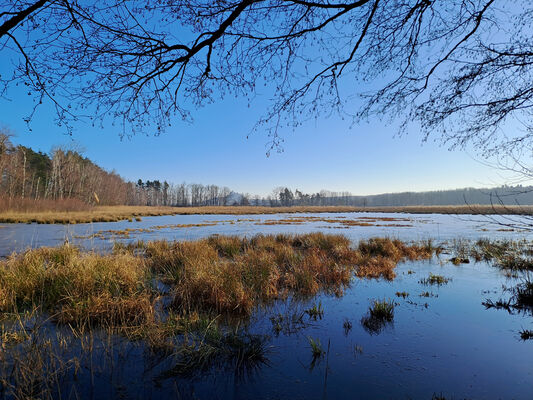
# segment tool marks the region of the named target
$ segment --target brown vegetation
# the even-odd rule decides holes
[[[371,239],[354,247],[345,236],[315,233],[302,235],[259,235],[249,238],[230,236],[213,236],[202,240],[181,242],[156,241],[114,245],[113,253],[104,255],[93,252],[84,252],[70,245],[29,250],[0,261],[0,359],[0,379],[3,389],[19,398],[55,398],[54,393],[62,387],[57,377],[74,376],[85,369],[93,373],[92,355],[94,338],[100,335],[108,348],[103,349],[103,354],[113,354],[113,334],[125,335],[127,343],[140,340],[152,352],[172,357],[172,368],[165,373],[172,375],[188,375],[203,371],[214,364],[226,368],[235,368],[238,373],[267,361],[265,340],[238,329],[242,324],[227,325],[229,321],[241,321],[258,308],[289,296],[306,298],[322,291],[340,296],[355,274],[360,277],[394,277],[390,272],[398,261],[431,257],[431,245],[409,245],[389,239]],[[305,312],[310,316],[322,317],[323,310],[319,303]],[[75,341],[81,348],[79,354],[68,352]]]
[[[52,202],[48,203],[30,202],[20,210],[0,211],[0,223],[27,223],[68,224],[96,222],[114,222],[124,220],[130,220],[135,217],[146,216],[177,215],[212,215],[216,214],[239,215],[277,214],[284,213],[338,213],[357,212],[430,214],[434,213],[449,214],[509,214],[514,212],[518,214],[533,214],[533,207],[517,207],[507,206],[503,208],[487,206],[434,206],[400,207],[375,207],[369,208],[337,206],[306,206],[284,207],[238,206],[175,207],[137,206],[96,206],[84,211],[71,211],[72,206],[63,207]],[[371,220],[356,222],[345,222],[346,226],[355,225],[364,226],[380,221],[389,221],[389,219],[369,217]],[[291,224],[311,220],[307,217],[299,220],[286,221]],[[391,225],[385,226],[403,226],[406,224]],[[271,224],[280,224],[273,220]],[[27,206],[31,203],[36,205]]]
[[[57,322],[81,325],[108,324],[115,326],[139,325],[155,319],[154,303],[159,295],[153,289],[154,279],[164,282],[171,287],[173,309],[180,313],[203,312],[249,314],[259,305],[290,295],[312,296],[320,291],[329,291],[340,294],[349,283],[354,272],[360,277],[393,279],[396,264],[405,259],[421,259],[431,257],[433,252],[429,245],[407,245],[397,240],[377,239],[361,242],[358,248],[352,248],[349,240],[343,236],[314,233],[303,235],[258,235],[248,239],[229,236],[215,236],[197,241],[181,242],[160,241],[116,246],[113,254],[103,255],[92,252],[83,252],[70,245],[53,248],[40,248],[13,255],[0,263],[0,313],[15,313],[37,307],[51,315]]]
[[[46,199],[16,198],[0,197],[0,215],[8,213],[32,213],[55,212],[82,212],[92,211],[94,207],[77,199],[60,199],[56,200]]]
[[[359,251],[361,255],[361,259],[356,274],[359,277],[368,277],[373,278],[384,277],[391,280],[396,276],[395,272],[395,268],[398,262],[406,259],[411,260],[422,260],[431,258],[434,253],[438,253],[439,249],[434,247],[431,242],[420,244],[407,245],[403,242],[399,240],[393,240],[386,238],[374,238],[359,243]]]
[[[108,255],[101,255],[92,252],[84,253],[69,245],[58,247],[29,250],[21,254],[12,256],[0,264],[0,313],[16,313],[37,308],[50,314],[54,320],[63,323],[71,323],[79,325],[104,324],[119,326],[146,322],[153,314],[151,304],[152,298],[148,283],[149,271],[144,268],[142,259],[127,253]]]

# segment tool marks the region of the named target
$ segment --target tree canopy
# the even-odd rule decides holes
[[[412,121],[420,126],[425,136],[435,134],[451,146],[462,146],[471,143],[486,154],[530,148],[533,136],[531,115],[533,86],[533,45],[532,41],[533,3],[522,0],[240,0],[157,0],[148,2],[135,0],[0,0],[0,53],[14,61],[12,73],[1,77],[3,92],[14,83],[24,83],[38,107],[43,101],[51,101],[56,107],[58,123],[68,127],[78,118],[86,116],[97,123],[109,117],[122,125],[122,134],[163,131],[175,115],[188,120],[191,109],[229,95],[252,98],[265,87],[273,100],[257,125],[268,131],[275,147],[284,128],[297,126],[307,119],[330,113],[338,113],[356,122],[376,115],[402,119],[404,130]],[[521,127],[512,131],[503,129],[512,118]]]

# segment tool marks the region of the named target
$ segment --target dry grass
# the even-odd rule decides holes
[[[58,211],[24,212],[9,211],[0,213],[0,223],[30,223],[53,224],[69,224],[99,222],[115,222],[125,220],[133,221],[134,219],[140,222],[140,217],[145,216],[152,216],[173,215],[177,214],[177,208],[167,207],[127,206],[98,206],[86,211],[74,211],[62,210]]]
[[[92,344],[83,342],[96,335],[111,346],[116,333],[124,336],[129,344],[139,340],[150,352],[172,358],[172,368],[164,373],[170,375],[190,375],[207,370],[214,365],[224,369],[235,368],[236,373],[244,373],[267,362],[265,339],[238,328],[258,308],[287,297],[310,296],[322,291],[339,295],[355,276],[390,277],[388,272],[382,273],[379,267],[361,272],[374,259],[387,263],[386,271],[393,270],[396,263],[406,258],[416,259],[429,256],[429,245],[408,245],[388,239],[372,239],[354,247],[345,236],[314,233],[301,235],[259,235],[249,238],[217,236],[195,241],[177,242],[158,241],[115,245],[112,254],[103,255],[92,252],[84,252],[70,245],[29,250],[0,261],[0,368],[0,384],[12,398],[57,398],[58,391],[65,389],[65,380],[77,381],[76,375],[92,371]],[[303,311],[297,317],[275,320],[277,332],[286,329],[297,329],[302,323]],[[324,309],[319,304],[305,311],[310,317],[321,318]],[[69,352],[75,340],[80,341],[83,352]],[[80,356],[91,364],[82,366]],[[113,354],[113,349],[106,349],[102,353]],[[34,321],[42,321],[43,331]]]
[[[395,268],[398,262],[405,260],[422,260],[429,259],[440,250],[433,246],[431,242],[427,242],[420,244],[416,244],[408,245],[399,240],[394,240],[386,238],[373,238],[359,243],[359,251],[361,255],[361,259],[356,274],[359,277],[376,278],[383,277],[391,281],[396,276],[395,272]]]
[[[410,218],[380,217],[359,217],[352,219],[348,219],[344,216],[336,217],[306,216],[301,216],[297,217],[290,217],[278,219],[271,219],[263,221],[256,221],[254,225],[300,225],[312,222],[323,222],[329,224],[341,225],[339,226],[333,226],[333,228],[347,228],[356,226],[363,227],[375,226],[396,227],[410,227],[413,225],[404,223],[382,224],[382,222],[411,222]],[[331,227],[326,225],[325,228],[329,228]]]
[[[350,281],[355,263],[359,258],[358,251],[351,249],[349,240],[341,236],[317,233],[297,236],[284,235],[270,236],[259,235],[250,239],[227,236],[216,236],[193,242],[177,242],[171,243],[164,241],[147,243],[146,252],[151,268],[161,274],[166,282],[172,282],[174,307],[182,311],[187,311],[199,309],[220,312],[248,314],[259,304],[283,297],[290,293],[302,295],[314,295],[320,290],[331,290],[340,292]]]
[[[12,198],[0,196],[0,214],[21,213],[32,213],[55,212],[86,212],[94,210],[92,206],[78,199],[60,199],[56,200],[23,198]]]
[[[340,295],[349,283],[354,273],[359,277],[393,279],[397,263],[406,259],[417,260],[431,258],[435,251],[430,243],[407,245],[401,241],[386,239],[373,239],[360,243],[359,248],[352,248],[350,241],[345,236],[315,233],[302,235],[258,235],[249,239],[230,236],[216,236],[192,242],[176,242],[158,241],[145,244],[145,252],[150,269],[173,287],[173,303],[175,308],[187,312],[196,310],[250,314],[257,305],[293,294],[311,296],[320,291],[329,291]]]
[[[16,313],[37,308],[51,315],[54,320],[63,323],[71,323],[82,326],[107,324],[113,326],[136,324],[151,319],[153,315],[149,285],[149,272],[144,266],[144,260],[127,253],[108,255],[100,255],[92,252],[83,253],[74,247],[66,245],[56,248],[43,248],[27,251],[18,255],[13,255],[0,263],[0,291],[2,295],[0,302],[0,313]]]
[[[301,235],[258,235],[251,238],[216,236],[196,241],[176,242],[159,241],[116,246],[113,254],[103,255],[92,252],[81,252],[77,248],[67,245],[55,248],[42,248],[13,255],[0,263],[0,313],[15,313],[37,307],[53,316],[56,321],[86,326],[107,324],[111,326],[135,326],[154,321],[154,304],[157,294],[152,288],[154,279],[164,282],[171,288],[173,307],[181,313],[204,312],[250,314],[256,306],[290,295],[312,296],[320,291],[327,291],[340,295],[353,276],[393,279],[396,264],[405,259],[416,260],[432,257],[432,248],[427,245],[407,245],[397,240],[375,239],[362,242],[355,249],[345,236],[314,233]]]
[[[217,330],[222,321],[248,319],[256,309],[290,297],[308,298],[320,292],[341,295],[354,276],[393,279],[395,265],[402,260],[431,257],[431,248],[428,244],[412,245],[389,239],[372,239],[361,243],[355,248],[345,236],[313,233],[298,235],[259,235],[249,238],[217,236],[194,241],[176,242],[160,241],[114,246],[113,253],[104,255],[93,252],[84,252],[70,245],[29,250],[0,261],[0,319],[18,318],[24,312],[61,326],[68,326],[76,335],[94,331],[125,335],[128,340],[141,340],[150,350],[175,355],[181,360],[175,372],[189,371],[187,364],[204,366],[221,357],[231,360],[237,353],[251,351],[261,361],[261,343],[233,332],[234,337]],[[2,334],[3,342],[17,343],[26,337],[10,331]],[[320,304],[315,309],[319,315],[322,311]]]
[[[507,206],[503,207],[483,205],[447,206],[415,206],[393,207],[359,207],[337,206],[311,206],[277,207],[231,206],[182,207],[120,206],[98,206],[94,207],[77,205],[73,206],[66,205],[56,202],[52,202],[48,205],[40,207],[16,207],[0,208],[0,223],[25,223],[68,224],[98,222],[112,222],[137,219],[143,216],[182,215],[201,214],[205,215],[212,214],[244,215],[290,213],[333,213],[356,212],[431,214],[435,213],[446,214],[516,214],[533,215],[533,206]],[[370,224],[382,219],[374,219],[366,222]],[[353,225],[366,226],[364,222],[358,222]]]

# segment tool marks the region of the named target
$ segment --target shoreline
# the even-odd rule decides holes
[[[460,214],[483,215],[533,215],[533,206],[469,205],[459,206],[395,206],[373,207],[329,206],[302,206],[280,207],[252,206],[220,206],[186,207],[131,206],[99,206],[89,211],[80,211],[62,212],[52,211],[30,212],[8,212],[0,213],[0,223],[73,224],[99,222],[108,222],[131,221],[149,216],[184,215],[254,215],[310,213],[346,213],[351,212],[374,213],[432,214]]]

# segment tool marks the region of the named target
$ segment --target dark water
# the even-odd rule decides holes
[[[406,262],[397,266],[397,278],[392,281],[355,279],[341,297],[324,293],[312,299],[281,301],[258,311],[237,329],[261,337],[266,348],[267,361],[252,368],[242,368],[231,363],[221,363],[189,376],[172,376],[173,356],[150,353],[141,343],[116,342],[111,350],[105,345],[83,362],[75,381],[73,376],[66,380],[62,397],[109,398],[285,399],[430,399],[435,395],[451,399],[533,399],[533,340],[522,341],[518,332],[523,329],[533,329],[532,312],[509,312],[485,308],[481,303],[488,298],[495,300],[509,295],[502,289],[516,284],[518,278],[508,278],[498,269],[484,262],[455,266],[447,261],[449,254],[426,262]],[[225,222],[212,226],[156,229],[152,232],[139,232],[121,240],[168,238],[196,238],[215,233],[224,234],[251,235],[256,233],[325,231],[345,234],[355,242],[361,238],[373,236],[393,236],[408,240],[432,237],[442,241],[457,238],[501,237],[528,238],[527,232],[501,231],[499,227],[443,215],[412,215],[409,227],[352,226],[347,229],[324,228],[324,222],[313,222],[300,225],[254,225],[258,221]],[[68,228],[50,225],[8,225],[0,231],[3,237],[1,250],[4,254],[20,246],[52,245],[62,241],[66,232],[71,236],[106,229],[141,228],[148,229],[156,225],[202,223],[206,221],[226,221],[249,218],[262,220],[282,219],[287,216],[181,216],[145,218],[138,223],[76,225]],[[361,323],[373,299],[390,299],[396,303],[393,321],[374,331],[368,329]],[[276,330],[271,318],[282,315],[302,314],[303,310],[319,302],[323,308],[323,317],[315,320],[304,314],[300,322]],[[426,286],[419,282],[432,272],[452,279],[446,285]],[[114,238],[77,239],[87,246],[106,248]],[[308,337],[320,341],[326,354],[313,360]],[[408,292],[407,298],[396,297],[396,292]],[[431,297],[419,296],[427,290]]]

